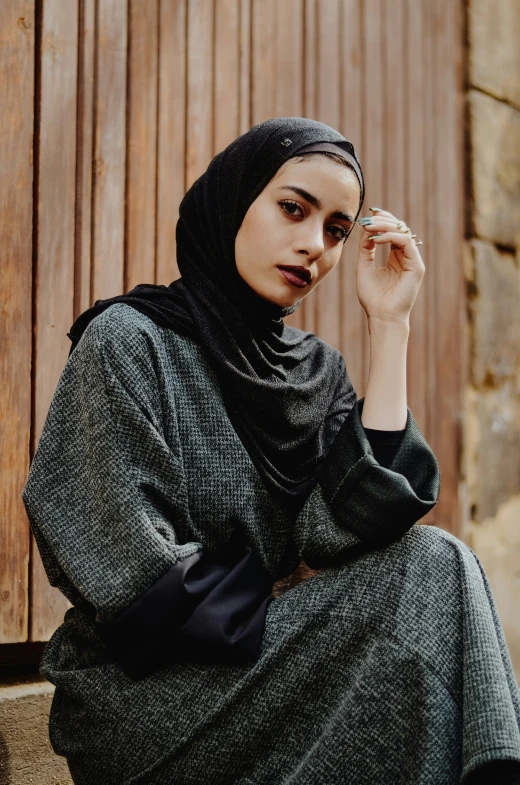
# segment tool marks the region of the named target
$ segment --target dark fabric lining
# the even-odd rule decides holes
[[[256,659],[269,603],[272,599],[272,583],[263,570],[256,554],[249,549],[231,566],[210,561],[203,549],[181,560],[174,565],[111,624],[97,624],[99,632],[111,654],[130,678],[140,680],[175,659],[186,659],[199,662],[248,662]],[[373,429],[364,429],[377,461],[386,466],[390,463],[397,450],[404,431],[384,431]],[[292,551],[288,556],[288,561],[295,555]]]

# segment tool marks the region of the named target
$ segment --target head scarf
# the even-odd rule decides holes
[[[243,280],[236,269],[234,247],[237,234],[247,210],[285,161],[296,155],[325,150],[343,155],[355,172],[361,187],[360,210],[364,195],[363,175],[353,147],[338,131],[317,121],[298,117],[275,118],[257,124],[214,157],[205,172],[193,183],[180,204],[176,230],[178,266],[182,277],[168,286],[142,284],[123,295],[99,301],[77,318],[68,334],[74,349],[89,322],[109,306],[122,301],[146,314],[158,324],[192,338],[202,347],[219,380],[229,418],[269,490],[291,509],[298,509],[314,486],[323,454],[323,427],[335,399],[353,390],[338,352],[317,337],[284,324],[283,317],[294,311],[299,303],[285,309],[260,297]]]

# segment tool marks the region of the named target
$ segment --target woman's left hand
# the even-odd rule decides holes
[[[362,225],[363,234],[359,247],[359,254],[357,270],[357,291],[359,300],[369,317],[388,322],[408,322],[411,309],[418,293],[425,270],[425,266],[411,232],[398,231],[399,220],[389,212],[375,209],[369,225]],[[385,266],[376,268],[375,261],[376,245],[391,244],[391,249]],[[382,234],[379,238],[371,239],[371,234]],[[401,226],[407,226],[402,221]]]

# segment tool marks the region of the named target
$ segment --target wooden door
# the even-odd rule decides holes
[[[366,206],[383,206],[403,217],[424,242],[425,278],[412,312],[408,367],[408,403],[441,464],[442,485],[439,503],[424,520],[457,533],[461,520],[459,495],[465,312],[462,272],[462,37],[459,4],[446,0],[160,0],[3,0],[0,6],[1,193],[2,221],[0,225],[2,386],[0,391],[2,488],[0,641],[46,641],[61,621],[68,601],[49,585],[23,509],[21,493],[46,414],[70,346],[66,335],[74,318],[96,299],[113,296],[141,282],[169,283],[178,275],[175,256],[175,226],[181,197],[218,151],[254,124],[271,117],[297,115],[321,120],[339,129],[357,148],[367,180]],[[359,398],[364,395],[368,365],[368,338],[365,315],[355,295],[356,235],[351,236],[339,266],[290,319],[293,324],[316,333],[342,351]]]

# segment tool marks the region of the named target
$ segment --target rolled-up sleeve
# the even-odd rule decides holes
[[[298,516],[294,531],[294,539],[302,557],[312,569],[346,561],[359,551],[381,547],[399,538],[414,524],[427,514],[437,504],[440,488],[440,470],[436,457],[417,425],[408,407],[406,427],[390,455],[389,466],[383,466],[377,461],[361,420],[364,398],[354,404],[336,436],[320,467],[318,482]]]
[[[126,324],[107,323],[108,312],[91,322],[71,356],[60,378],[22,495],[32,529],[51,585],[58,587],[74,605],[90,606],[97,631],[114,660],[133,678],[142,678],[180,651],[203,655],[210,661],[255,659],[272,585],[256,554],[242,542],[241,547],[223,545],[222,563],[206,551],[201,541],[187,537],[185,483],[180,445],[164,434],[164,398],[159,380],[161,363],[153,337],[146,326],[128,331]]]

